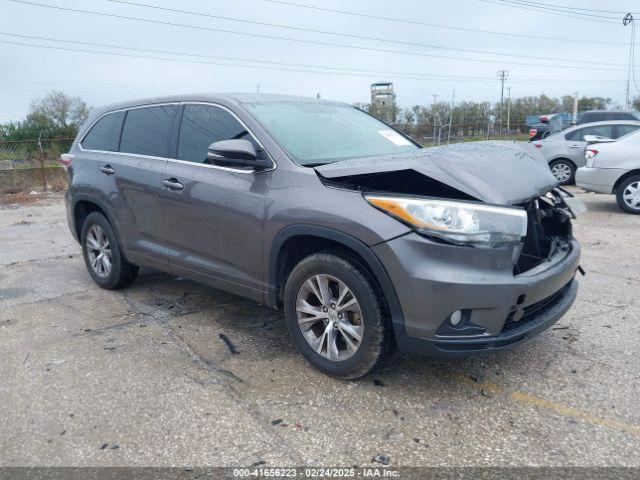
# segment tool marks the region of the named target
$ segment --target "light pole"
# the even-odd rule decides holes
[[[634,52],[635,30],[635,24],[633,24],[634,18],[631,13],[627,13],[623,19],[623,25],[626,26],[631,24],[631,37],[629,54],[628,69],[626,88],[626,93],[625,110],[630,110],[630,86],[631,72],[633,65],[634,61],[633,56]]]
[[[510,87],[507,88],[508,92],[508,96],[507,111],[507,134],[511,133],[510,132],[510,114],[511,100],[511,96]]]
[[[499,70],[497,73],[498,78],[501,82],[501,90],[500,113],[500,117],[499,134],[502,135],[502,128],[504,121],[504,116],[503,118],[504,110],[504,84],[508,76],[509,72],[506,70]]]

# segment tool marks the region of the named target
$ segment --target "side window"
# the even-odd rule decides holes
[[[585,141],[584,138],[587,135],[592,135],[601,136],[605,137],[612,138],[613,132],[613,127],[610,125],[606,125],[602,126],[595,126],[578,129],[565,135],[565,139],[571,141]]]
[[[208,105],[185,105],[181,123],[177,155],[178,159],[200,163],[206,162],[208,146],[212,143],[220,140],[239,139],[252,140],[245,127],[228,112],[221,108]]]
[[[572,139],[579,141],[584,141],[584,137],[587,135],[593,135],[611,138],[612,134],[613,134],[611,125],[606,125],[602,126],[587,127],[580,130],[580,135]]]
[[[565,135],[565,139],[569,141],[581,141],[582,133],[583,129],[577,129]]]
[[[116,112],[104,116],[99,120],[95,124],[85,136],[81,143],[83,148],[89,150],[114,151],[118,151],[118,147],[121,128],[124,117],[124,112]]]
[[[170,140],[174,113],[176,109],[176,105],[162,105],[164,106],[145,107],[128,110],[124,123],[120,145],[120,152],[161,157],[169,157]]]
[[[613,138],[619,138],[632,132],[636,131],[639,127],[640,126],[632,125],[617,125],[615,128],[616,131]]]

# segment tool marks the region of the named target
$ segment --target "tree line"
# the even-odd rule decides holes
[[[502,131],[518,132],[523,133],[527,132],[526,120],[529,116],[567,112],[573,113],[574,97],[570,95],[554,98],[543,94],[538,96],[528,96],[516,98],[500,103],[461,101],[454,102],[452,111],[451,102],[443,101],[428,105],[416,105],[406,108],[401,108],[396,105],[393,106],[395,117],[394,126],[417,139],[433,137],[435,127],[437,136],[441,128],[445,137],[448,133],[448,124],[451,123],[452,137],[469,137],[486,135],[489,128],[494,133],[502,127]],[[578,111],[613,109],[619,110],[623,107],[614,104],[610,98],[582,96],[578,100]],[[357,104],[357,106],[380,118],[383,116],[379,105]],[[640,97],[636,97],[633,103],[634,109],[640,109]]]
[[[528,96],[512,99],[510,105],[490,102],[458,101],[453,104],[453,110],[450,102],[442,101],[429,105],[419,105],[403,108],[393,105],[394,125],[417,139],[432,137],[435,125],[436,130],[444,129],[444,135],[448,134],[448,126],[450,117],[452,136],[467,137],[485,135],[488,128],[495,132],[501,122],[504,132],[507,128],[507,109],[509,109],[509,130],[513,132],[526,132],[526,116],[565,112],[572,112],[574,98],[570,95],[554,98],[543,94],[538,96]],[[30,106],[29,112],[23,120],[11,121],[0,125],[0,141],[36,140],[40,138],[73,138],[89,113],[90,108],[80,97],[68,95],[59,91],[51,91],[43,97],[33,101]],[[611,98],[582,96],[578,101],[578,111],[610,108],[621,109],[620,105],[613,105]],[[364,104],[355,105],[375,116],[382,117],[382,113],[376,105]],[[635,97],[633,107],[640,110],[640,97]]]

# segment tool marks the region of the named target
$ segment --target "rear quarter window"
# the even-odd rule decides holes
[[[81,143],[82,148],[89,150],[114,151],[118,151],[119,139],[123,120],[125,115],[124,112],[116,112],[114,113],[106,114],[97,121],[85,136]]]

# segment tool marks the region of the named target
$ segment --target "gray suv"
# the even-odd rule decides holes
[[[71,183],[66,196],[69,227],[82,246],[86,266],[95,283],[109,290],[124,287],[133,281],[140,266],[147,266],[223,289],[283,311],[292,338],[303,355],[319,370],[340,378],[353,379],[366,374],[381,358],[395,349],[433,356],[459,356],[493,351],[523,343],[552,325],[567,311],[576,297],[580,247],[571,234],[576,199],[559,189],[546,164],[533,146],[511,142],[492,142],[426,149],[368,114],[346,104],[293,97],[258,95],[202,95],[169,97],[118,104],[95,110],[79,133],[69,153],[61,157]]]

